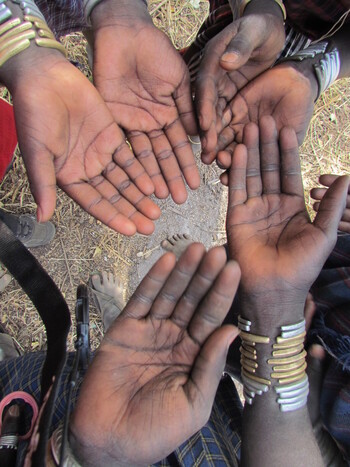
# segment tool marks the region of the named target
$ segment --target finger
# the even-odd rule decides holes
[[[281,189],[280,184],[280,156],[278,142],[278,136],[275,123],[272,117],[263,117],[260,121],[260,135],[261,173],[263,189],[264,194],[279,194]]]
[[[129,147],[124,140],[113,153],[113,160],[119,167],[125,171],[125,172],[138,188],[138,189],[146,195],[151,195],[154,191],[154,187],[152,182],[149,176],[146,172],[144,168],[131,152]]]
[[[350,233],[350,209],[345,209],[341,220],[338,226],[338,230],[342,231],[343,232]],[[313,208],[315,212],[318,212],[320,204],[320,202],[317,202],[313,204]],[[349,195],[347,198],[347,205],[349,205]],[[324,194],[325,194],[327,190],[323,189],[325,190]]]
[[[211,287],[212,287],[217,276],[226,264],[227,257],[224,248],[220,247],[217,247],[210,250],[207,254],[203,255],[202,260],[191,279],[191,281],[182,295],[175,308],[171,318],[177,325],[184,329],[186,329],[193,315],[199,304]]]
[[[214,283],[196,310],[188,328],[188,332],[193,340],[202,345],[212,332],[219,327],[220,327],[227,313],[231,306],[239,284],[240,276],[240,269],[237,262],[231,260],[227,262],[216,278]],[[225,253],[223,250],[223,256],[225,261]]]
[[[280,142],[281,164],[281,191],[286,194],[298,196],[304,198],[303,182],[301,173],[300,160],[298,146],[298,141],[294,129],[290,128],[283,128],[280,132]]]
[[[128,191],[132,191],[137,190],[137,197],[140,193],[130,182],[127,178],[124,186],[124,181],[121,181],[118,187],[113,186],[109,181],[102,176],[97,176],[90,181],[90,185],[95,189],[101,200],[107,201],[109,205],[114,207],[116,211],[126,217],[135,224],[137,231],[145,235],[151,234],[154,230],[154,224],[150,219],[138,211],[134,205],[127,200],[127,198],[133,199],[133,194]],[[97,205],[99,212],[102,209]],[[145,197],[141,194],[142,199]]]
[[[181,171],[178,162],[166,136],[163,131],[153,131],[149,135],[154,153],[170,193],[175,203],[180,204],[184,203],[187,198],[187,191],[183,180]]]
[[[201,142],[202,152],[201,156],[203,163],[208,165],[212,163],[216,156],[217,135],[215,127],[215,122],[213,122],[208,131],[201,135]]]
[[[146,275],[137,288],[124,309],[121,316],[131,317],[137,319],[144,318],[149,312],[158,294],[166,282],[176,263],[176,256],[172,253],[168,252],[161,257],[154,265]]]
[[[235,138],[235,133],[234,129],[230,126],[228,126],[222,130],[218,135],[217,142],[217,150],[220,151],[225,150],[228,146],[234,142]]]
[[[200,178],[192,148],[186,133],[184,130],[180,121],[177,120],[167,127],[165,133],[175,154],[179,166],[188,185],[192,189],[197,189],[200,184]]]
[[[350,211],[348,214],[348,218],[349,220],[343,221],[340,222],[338,228],[339,230],[343,232],[350,233],[350,215]]]
[[[325,194],[327,190],[327,188],[314,188],[310,190],[310,194],[311,198],[315,199],[316,200],[321,200]],[[317,204],[319,204],[318,202]]]
[[[225,171],[224,173],[220,175],[220,179],[221,183],[225,186],[228,186],[229,182],[229,175],[228,171]]]
[[[195,100],[195,104],[197,112],[199,123],[200,128],[203,132],[207,132],[215,120],[216,116],[216,112],[217,92],[217,84],[214,75],[208,73],[204,73],[200,70],[198,73],[195,85],[196,91]]]
[[[337,179],[339,175],[331,174],[322,174],[321,176],[320,174],[319,180],[321,184],[328,187]]]
[[[155,319],[165,319],[170,317],[182,296],[192,279],[205,253],[205,249],[203,245],[198,243],[194,243],[189,246],[179,259],[175,267],[154,303],[150,311],[150,316]]]
[[[156,158],[153,152],[152,146],[148,136],[141,132],[132,131],[127,134],[127,135],[134,152],[136,156],[150,177],[154,186],[154,193],[156,197],[161,199],[166,198],[169,194],[167,186],[162,174]]]
[[[225,53],[221,56],[220,61],[221,67],[228,71],[238,70],[241,67],[248,61],[255,47],[255,43],[252,41],[254,34],[254,32],[242,22],[240,25],[236,35],[230,42],[227,47]]]
[[[194,413],[202,418],[198,422],[198,426],[203,426],[207,421],[210,415],[215,395],[225,367],[228,350],[230,345],[238,335],[238,328],[230,325],[225,325],[213,333],[208,339],[201,350],[196,359],[191,372],[190,377],[184,388],[186,394],[193,407]]]
[[[248,199],[254,197],[261,196],[262,192],[262,182],[260,168],[260,160],[259,137],[259,130],[257,124],[250,123],[244,127],[243,141],[247,148],[247,170],[246,177],[247,195]]]
[[[138,211],[151,219],[158,219],[160,215],[160,210],[158,206],[147,197],[133,184],[120,167],[113,162],[108,164],[103,172],[103,176],[109,181],[112,186],[116,188],[119,193]],[[115,191],[110,187],[109,193],[105,193],[105,197],[114,195]]]
[[[38,222],[46,222],[51,218],[54,212],[56,204],[56,178],[52,155],[47,150],[36,150],[32,153],[27,151],[26,148],[21,149],[22,155],[24,160],[32,194],[37,205],[37,218]]]
[[[217,159],[217,165],[222,169],[229,169],[231,165],[232,157],[232,156],[237,145],[238,144],[234,142],[227,146],[225,150],[218,152]]]
[[[86,182],[82,181],[83,182],[71,184],[66,186],[60,185],[63,190],[86,211],[91,215],[112,229],[124,235],[132,235],[136,233],[136,226],[128,217],[118,211],[109,200],[103,198],[103,197],[93,186]]]
[[[346,207],[347,192],[348,192],[350,180],[349,176],[340,176],[329,188],[320,203],[318,212],[314,221],[314,225],[319,228],[328,236],[335,237],[337,228]]]
[[[247,158],[248,158],[246,146],[242,145],[238,145],[235,150],[232,161],[231,168],[229,174],[229,190],[228,211],[238,205],[244,204],[247,199],[246,177],[247,171]]]
[[[190,77],[188,71],[186,70],[184,79],[182,81],[179,87],[178,87],[173,95],[180,119],[185,133],[189,135],[197,135],[198,131],[197,122],[196,122],[194,105],[191,93]],[[178,59],[182,60],[179,56]]]

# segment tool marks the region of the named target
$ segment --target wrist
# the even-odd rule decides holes
[[[262,292],[257,292],[251,289],[250,290],[240,287],[240,307],[241,315],[252,322],[252,332],[265,335],[274,338],[278,335],[281,326],[294,322],[300,321],[304,316],[304,307],[308,290],[302,291],[277,289],[275,290],[266,290]]]
[[[128,27],[133,27],[135,22],[138,21],[147,22],[153,24],[151,17],[149,14],[145,0],[103,0],[96,5],[92,10],[90,16],[91,23],[94,30],[111,25],[112,26],[121,22],[123,23],[128,22]]]
[[[248,405],[252,405],[265,394],[272,404],[282,412],[288,412],[300,409],[306,405],[309,386],[306,371],[306,353],[304,349],[305,329],[305,322],[303,318],[297,321],[289,319],[286,324],[279,326],[275,336],[261,334],[254,333],[254,322],[241,315],[238,318],[238,326],[240,330],[240,336],[242,343],[240,349],[241,353],[242,379],[244,386],[244,396]]]
[[[283,24],[286,19],[286,11],[282,1],[278,0],[279,1],[273,0],[266,0],[263,2],[260,0],[254,0],[246,1],[248,0],[243,0],[241,4],[241,16],[246,16],[252,14],[270,14],[274,16],[283,22]]]
[[[22,2],[19,6],[15,3],[7,1],[3,14],[0,18],[0,39],[1,43],[0,58],[0,82],[7,86],[9,89],[13,86],[13,82],[23,73],[23,68],[27,62],[31,66],[37,67],[37,61],[41,58],[46,61],[47,56],[59,57],[64,60],[65,54],[65,50],[62,44],[55,40],[54,35],[48,27],[41,13],[32,0],[26,2]],[[30,74],[26,73],[25,79],[30,79]]]

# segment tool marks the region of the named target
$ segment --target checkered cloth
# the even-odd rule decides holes
[[[241,438],[242,405],[234,384],[229,376],[225,376],[221,381],[209,421],[202,429],[179,447],[167,458],[155,464],[155,466],[164,467],[189,466],[235,467],[239,465]],[[0,364],[0,399],[14,391],[24,391],[32,395],[39,405],[40,398],[40,379],[45,357],[44,352],[38,352],[5,361]],[[72,369],[74,354],[69,354],[63,374],[52,425],[52,432],[64,417],[67,400],[69,375]],[[22,442],[19,449],[17,465],[22,465],[26,447],[26,443]],[[74,408],[82,379],[73,391],[72,403],[70,411]],[[30,426],[29,419],[25,424]]]
[[[336,246],[311,290],[317,307],[317,311],[308,338],[309,344],[315,341],[322,344],[329,354],[328,365],[323,384],[321,402],[321,412],[324,424],[341,447],[350,464],[350,307],[350,234],[340,234]],[[230,377],[226,376],[221,380],[209,421],[202,429],[179,447],[166,459],[154,465],[159,466],[186,466],[211,466],[215,467],[239,465],[241,442],[241,427],[242,407],[237,391]],[[14,391],[21,390],[28,392],[39,402],[40,398],[40,380],[45,354],[38,352],[0,363],[0,398]],[[67,383],[73,362],[73,354],[69,354],[63,375],[52,426],[52,431],[64,416],[67,399]],[[78,384],[73,393],[71,411],[78,395],[80,385]],[[25,448],[22,444],[20,452]]]

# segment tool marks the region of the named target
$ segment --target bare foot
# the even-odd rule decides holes
[[[166,239],[161,242],[161,247],[167,251],[173,252],[177,258],[179,258],[193,241],[192,240],[188,234],[176,234]]]
[[[125,306],[124,293],[124,288],[119,280],[111,273],[107,273],[106,271],[102,271],[102,273],[93,274],[90,279],[90,286],[92,291],[96,306],[100,312],[103,324],[104,332],[106,332],[111,324],[119,315]]]

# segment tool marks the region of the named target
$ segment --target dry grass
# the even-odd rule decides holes
[[[72,312],[74,308],[76,287],[81,282],[86,282],[92,272],[103,269],[113,272],[125,280],[131,278],[127,285],[126,293],[128,297],[135,287],[134,272],[141,264],[144,254],[149,255],[152,249],[157,249],[158,243],[150,243],[149,239],[138,235],[131,239],[119,235],[105,227],[85,213],[63,193],[58,189],[57,206],[53,220],[58,232],[51,244],[46,247],[31,250],[53,278],[63,293]],[[320,173],[350,173],[350,101],[349,80],[341,80],[329,89],[319,101],[304,144],[301,149],[302,169],[304,177],[305,190],[307,198],[309,189],[317,183],[317,178]],[[43,327],[36,311],[14,280],[1,296],[2,302],[0,318],[6,329],[25,351],[41,349],[45,344],[45,335]],[[150,0],[149,5],[155,24],[166,32],[179,50],[190,43],[207,12],[208,4],[206,0],[201,0],[199,9],[195,9],[188,0]],[[26,173],[18,152],[13,170],[8,173],[0,187],[0,206],[10,212],[19,213],[35,212],[36,207],[29,189]],[[90,76],[85,49],[84,40],[80,34],[66,37],[64,41],[72,59],[83,64],[83,71]],[[222,190],[215,184],[217,173],[213,166],[201,171],[203,184],[209,186],[214,196],[222,196]],[[102,335],[101,323],[93,304],[90,313],[93,346],[97,345]],[[179,215],[179,231],[181,228],[182,208],[174,205],[169,199],[160,203],[162,211],[169,211],[172,216]],[[214,239],[223,240],[222,227],[211,233]],[[0,88],[0,95],[9,99],[7,91]],[[69,341],[69,347],[73,346],[74,328]],[[220,199],[221,208],[224,209],[224,195]]]

